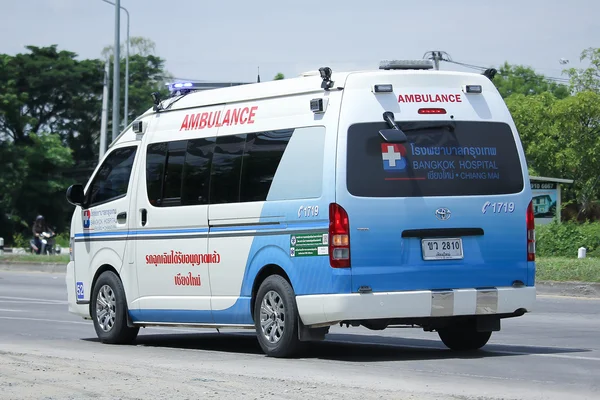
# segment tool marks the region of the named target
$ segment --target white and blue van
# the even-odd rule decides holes
[[[202,91],[192,83],[171,84],[172,94],[168,99],[155,98],[155,106],[128,126],[109,148],[87,184],[70,186],[66,197],[75,207],[71,225],[71,256],[66,277],[70,312],[92,320],[98,337],[105,343],[134,342],[140,327],[165,326],[229,327],[255,329],[262,349],[270,357],[294,356],[305,341],[323,339],[332,325],[364,326],[375,331],[398,325],[415,325],[438,333],[445,345],[454,350],[476,350],[485,345],[503,318],[518,317],[531,310],[535,302],[535,235],[528,171],[520,139],[508,109],[489,78],[478,74],[432,70],[430,61],[388,61],[377,70],[337,73],[327,68],[295,78]]]

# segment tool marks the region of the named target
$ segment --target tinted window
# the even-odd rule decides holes
[[[215,143],[215,138],[208,138],[206,139],[200,139],[190,140],[187,145],[187,152],[183,172],[182,199],[182,205],[208,204],[209,198],[210,164]]]
[[[281,130],[250,134],[247,136],[242,165],[240,202],[265,201],[269,192],[273,179],[278,167],[287,145],[292,135],[293,130]]]
[[[150,205],[158,206],[162,199],[164,170],[168,145],[167,143],[156,143],[148,146],[146,160],[146,170],[147,192]]]
[[[210,203],[214,204],[239,202],[241,168],[242,162],[242,157],[245,145],[245,135],[236,135],[219,137],[215,146],[213,155],[211,176],[210,189]]]
[[[356,196],[375,197],[457,196],[506,194],[520,192],[524,185],[519,157],[513,136],[509,126],[503,123],[452,121],[453,128],[435,127],[433,122],[422,122],[399,123],[400,128],[407,134],[408,142],[401,144],[384,142],[378,132],[389,127],[384,123],[369,123],[352,125],[348,132],[347,175],[347,186],[350,193]]]
[[[186,153],[187,141],[178,141],[176,142],[169,142],[166,163],[166,169],[164,178],[163,191],[162,206],[173,206],[181,204],[182,178],[183,168]]]
[[[87,193],[89,207],[110,201],[125,196],[127,193],[129,181],[136,152],[137,147],[128,147],[114,150],[106,159],[99,169]]]

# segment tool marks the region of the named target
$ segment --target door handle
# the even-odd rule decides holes
[[[146,225],[147,221],[147,210],[145,209],[141,209],[141,225],[144,226]]]
[[[126,212],[122,212],[117,215],[117,222],[123,224],[121,223],[125,223],[127,218],[127,214]]]

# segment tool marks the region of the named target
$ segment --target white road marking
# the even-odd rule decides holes
[[[577,300],[596,301],[600,301],[600,297],[588,297],[578,296],[558,295],[543,295],[537,294],[537,296],[535,297],[542,298],[563,299],[573,299]]]
[[[47,299],[33,298],[16,297],[6,296],[0,296],[0,300],[10,300],[31,301],[35,301],[50,302],[58,304],[66,304],[69,302],[62,300]]]
[[[65,305],[68,303],[66,302],[62,302],[42,301],[32,301],[12,300],[1,300],[0,298],[0,303],[7,303],[28,304],[33,304],[54,305]]]
[[[44,322],[63,323],[76,324],[80,324],[91,325],[91,320],[90,322],[76,321],[58,320],[48,319],[37,318],[19,317],[12,317],[0,316],[0,319],[17,320],[24,320],[35,321]]]
[[[600,358],[593,357],[579,356],[564,354],[559,354],[537,353],[517,352],[509,351],[505,351],[499,350],[501,351],[489,350],[495,353],[503,354],[516,355],[526,355],[542,357],[559,358],[568,359],[585,360],[596,361],[600,361]]]
[[[0,309],[0,312],[25,312],[21,310],[9,309]]]

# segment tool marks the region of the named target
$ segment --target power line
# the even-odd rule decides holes
[[[429,54],[430,60],[433,57],[440,57],[439,60],[463,66],[464,67],[482,71],[488,70],[488,68],[476,65],[454,61],[447,52],[439,51],[432,51],[425,53],[424,58],[426,58]],[[547,76],[540,74],[545,80],[550,81],[555,83],[566,84],[570,83],[570,79],[566,78],[562,78]]]

